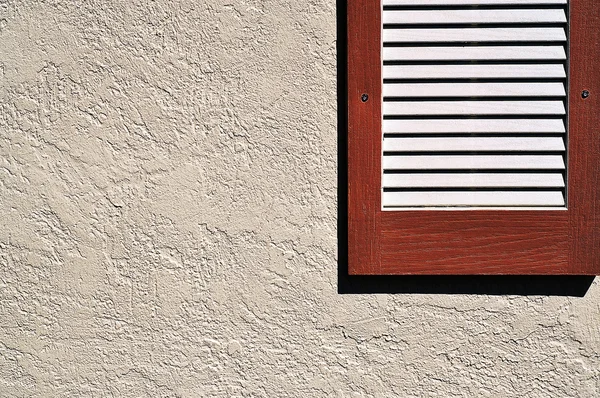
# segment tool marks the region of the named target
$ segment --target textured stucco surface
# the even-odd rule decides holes
[[[337,290],[337,191],[336,8],[334,0],[199,0],[114,1],[0,0],[0,397],[8,397],[466,397],[600,397],[600,286],[594,282],[585,298],[457,295],[338,295]]]

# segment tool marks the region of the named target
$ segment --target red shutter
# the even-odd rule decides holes
[[[514,209],[466,209],[382,210],[382,6],[379,1],[361,0],[348,0],[348,244],[349,272],[356,275],[415,274],[566,274],[595,275],[600,273],[600,67],[598,61],[600,55],[600,6],[589,0],[570,0],[568,6],[569,23],[568,66],[568,121],[565,162],[567,166],[566,181],[567,209],[518,210]],[[477,4],[477,0],[452,1],[466,10]],[[427,10],[428,5],[436,2],[428,0],[410,10]],[[556,10],[559,0],[545,2],[548,8]],[[406,4],[419,2],[399,0],[396,4]],[[435,30],[438,25],[424,25]]]

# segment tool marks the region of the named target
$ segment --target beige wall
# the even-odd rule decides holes
[[[599,397],[600,393],[600,285],[594,283],[584,298],[528,296],[442,295],[339,295],[337,275],[337,190],[336,3],[332,0],[199,0],[78,0],[0,0],[0,397],[393,397]]]

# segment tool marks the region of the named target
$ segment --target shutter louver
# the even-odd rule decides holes
[[[460,208],[553,209],[566,207],[567,89],[568,9],[566,0],[383,0],[382,29],[383,126],[382,203],[384,211],[422,208]]]

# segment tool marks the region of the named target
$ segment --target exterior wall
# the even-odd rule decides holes
[[[68,1],[0,0],[0,363],[0,397],[140,397],[600,397],[600,286],[595,281],[584,298],[534,296],[337,294],[337,156],[336,5],[333,0],[289,1],[284,0]]]

